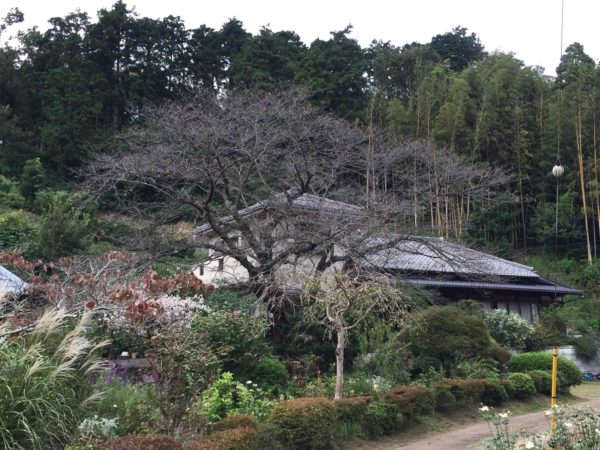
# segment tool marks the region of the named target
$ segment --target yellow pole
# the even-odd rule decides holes
[[[550,416],[551,424],[551,434],[555,433],[554,432],[555,426],[555,412],[557,389],[557,377],[558,355],[558,350],[555,345],[552,350],[552,374],[551,397],[551,412]]]

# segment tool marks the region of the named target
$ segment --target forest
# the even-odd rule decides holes
[[[224,94],[235,89],[262,91],[294,87],[308,89],[311,102],[323,111],[373,127],[403,139],[421,139],[438,144],[439,154],[430,168],[417,168],[420,177],[436,177],[445,155],[454,153],[471,162],[480,162],[504,169],[510,178],[503,195],[486,204],[471,204],[457,187],[438,181],[432,184],[430,206],[414,213],[415,226],[503,252],[536,248],[595,259],[600,228],[600,195],[598,181],[597,124],[599,68],[578,42],[567,46],[554,78],[545,75],[541,67],[530,67],[510,54],[488,53],[475,34],[461,27],[433,37],[429,43],[408,43],[400,47],[377,40],[364,49],[351,37],[352,27],[332,32],[329,39],[305,43],[292,31],[273,31],[264,26],[256,36],[246,31],[241,21],[232,18],[217,31],[205,26],[187,30],[181,18],[171,16],[158,20],[138,16],[121,1],[109,9],[100,10],[96,21],[82,11],[49,19],[50,27],[45,33],[34,29],[21,33],[0,50],[0,155],[1,195],[7,195],[21,179],[28,178],[19,189],[27,199],[36,188],[61,186],[76,180],[79,167],[99,152],[111,148],[118,133],[142,120],[142,108],[208,90]],[[6,36],[11,25],[24,19],[17,8],[7,13],[0,30]],[[559,162],[567,169],[560,181],[551,176],[551,168]],[[464,230],[460,219],[470,214],[470,229]],[[42,169],[44,180],[32,181],[31,174]]]

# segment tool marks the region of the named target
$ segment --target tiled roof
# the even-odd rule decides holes
[[[292,200],[291,205],[294,209],[317,211],[325,211],[343,213],[360,213],[363,209],[358,206],[322,197],[317,195],[306,193]],[[281,193],[243,209],[239,210],[238,213],[241,217],[245,217],[274,206],[283,206],[287,201],[286,194]],[[202,234],[211,230],[210,224],[206,223],[194,229],[193,234]],[[233,221],[233,217],[229,215],[220,219],[220,223],[227,223]]]
[[[24,281],[6,269],[2,266],[0,266],[0,291],[8,291],[14,293],[18,293],[28,288],[29,285]]]
[[[463,274],[473,276],[488,276],[539,278],[538,274],[530,267],[477,251],[457,244],[451,243],[440,238],[419,237],[409,238],[401,240],[390,248],[365,256],[365,262],[377,269],[430,273]],[[374,238],[374,244],[385,239],[393,243],[394,237],[386,237]]]
[[[519,284],[515,283],[498,283],[478,281],[454,280],[439,280],[416,278],[403,278],[404,281],[418,286],[438,288],[461,288],[474,289],[519,291],[536,292],[548,294],[563,295],[584,295],[583,291],[572,288],[542,279],[539,281],[547,281],[548,284],[536,283]]]

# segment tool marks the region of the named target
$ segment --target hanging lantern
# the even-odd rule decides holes
[[[564,168],[562,165],[558,164],[559,165],[555,165],[552,169],[552,175],[555,177],[559,177],[563,175],[564,173]]]

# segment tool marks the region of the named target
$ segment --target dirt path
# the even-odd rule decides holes
[[[436,433],[431,434],[425,437],[411,442],[399,444],[373,447],[379,450],[447,450],[480,449],[484,448],[481,441],[490,436],[490,431],[487,423],[482,422],[446,432]],[[510,429],[514,431],[521,430],[535,432],[544,432],[549,430],[548,420],[543,411],[510,417]],[[576,404],[577,407],[588,407],[600,409],[600,398],[596,398]]]

